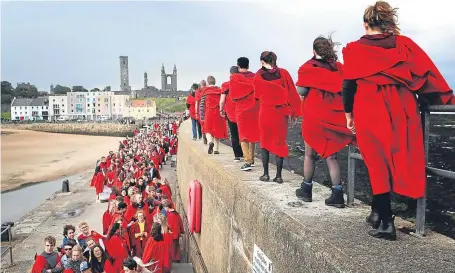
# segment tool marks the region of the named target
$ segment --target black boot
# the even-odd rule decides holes
[[[301,184],[301,188],[297,189],[295,192],[297,197],[298,197],[304,201],[305,202],[312,202],[312,184],[310,185],[304,182]]]
[[[385,220],[382,220],[380,224],[378,229],[375,229],[368,232],[369,235],[378,238],[382,239],[395,241],[397,239],[396,236],[396,229],[394,225],[394,216],[392,216]]]
[[[268,174],[265,174],[263,175],[259,178],[261,182],[262,181],[267,182],[271,179],[270,178]]]
[[[331,196],[327,199],[325,200],[325,204],[328,206],[332,206],[338,208],[344,208],[345,206],[344,202],[344,198],[342,189],[332,187],[332,191]]]
[[[378,229],[380,224],[379,215],[376,211],[372,210],[369,216],[366,217],[366,222],[370,225],[375,229]]]
[[[283,182],[283,181],[282,177],[276,177],[272,180],[275,182],[279,184],[282,184]]]
[[[214,143],[212,142],[209,143],[208,154],[212,154],[213,153]]]

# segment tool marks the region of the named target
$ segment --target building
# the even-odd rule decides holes
[[[71,119],[86,119],[86,108],[87,110],[86,103],[86,97],[88,92],[69,92],[71,93],[67,93],[68,105],[68,118]]]
[[[125,91],[131,91],[131,87],[129,84],[129,75],[128,60],[128,56],[121,56],[119,57],[120,61],[120,77],[121,83],[120,90]]]
[[[51,120],[56,120],[60,117],[65,117],[63,118],[68,119],[68,99],[67,95],[55,95],[49,96],[50,121]]]
[[[126,107],[124,107],[124,112],[123,117],[128,118],[133,118],[137,120],[139,120],[151,118],[156,116],[156,104],[154,100],[150,99],[144,99],[140,100],[128,100],[126,104]]]
[[[13,98],[13,101],[11,103],[11,120],[49,120],[49,101],[47,97],[39,97],[37,98]]]
[[[125,108],[127,105],[130,98],[131,97],[127,94],[123,94],[122,92],[115,92],[113,96],[111,96],[111,111],[112,119],[119,119],[123,118],[124,114]]]
[[[177,91],[177,71],[176,66],[174,63],[173,73],[171,74],[166,74],[164,64],[162,64],[161,73],[161,91]],[[170,80],[170,84],[169,82]]]

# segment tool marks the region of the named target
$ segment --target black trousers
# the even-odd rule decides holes
[[[230,132],[232,148],[234,153],[235,158],[236,157],[243,157],[243,153],[240,144],[238,130],[237,124],[235,122],[231,122],[226,116],[227,123],[228,121],[228,125]]]

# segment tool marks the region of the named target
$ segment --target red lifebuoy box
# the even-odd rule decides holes
[[[196,180],[192,180],[189,185],[188,202],[188,209],[189,231],[192,233],[201,233],[201,226],[202,204],[202,191],[201,184]]]

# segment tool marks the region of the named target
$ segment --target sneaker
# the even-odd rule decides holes
[[[209,144],[208,154],[212,154],[213,152],[214,144],[215,143],[211,142]]]
[[[242,171],[248,171],[252,169],[251,165],[247,163],[245,163],[241,168]]]
[[[332,206],[338,208],[344,208],[345,206],[344,202],[344,198],[342,189],[340,189],[332,187],[332,191],[331,196],[327,199],[325,200],[325,204],[328,206]]]
[[[283,181],[282,177],[276,177],[272,180],[275,182],[279,184],[282,184],[283,182]]]
[[[234,160],[234,162],[240,162],[241,160],[241,158],[239,157],[235,157]]]
[[[255,167],[255,164],[253,163],[249,165],[252,167]]]
[[[268,182],[270,179],[269,175],[265,174],[263,175],[258,179],[261,181]]]
[[[220,154],[220,152],[218,151],[214,151],[213,154]]]
[[[312,202],[312,184],[310,185],[304,182],[301,185],[301,187],[295,191],[296,196],[301,199],[305,202]]]

